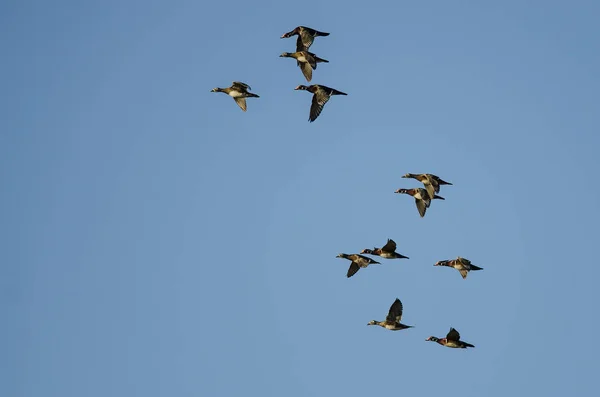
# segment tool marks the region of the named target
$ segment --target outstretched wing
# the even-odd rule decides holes
[[[309,122],[314,122],[321,113],[325,104],[329,101],[330,98],[329,95],[325,94],[318,90],[313,96],[310,112]]]
[[[305,44],[303,42],[301,35],[299,34],[297,38],[296,45],[296,50],[297,52],[302,51],[306,51],[311,46],[305,46]]]
[[[310,34],[304,31],[302,31],[298,36],[298,42],[299,40],[307,51],[313,43],[314,39],[314,37]],[[297,45],[298,47],[298,43],[297,41]]]
[[[446,338],[449,340],[455,341],[459,341],[460,337],[460,336],[459,332],[455,329],[454,328],[450,328],[450,330],[447,335]]]
[[[402,316],[403,310],[403,306],[400,300],[396,299],[390,308],[388,314],[386,318],[386,321],[400,323]]]
[[[353,261],[350,266],[347,273],[347,277],[349,278],[353,276],[353,275],[357,273],[360,267],[359,266],[356,262]]]
[[[300,68],[307,81],[310,82],[312,78],[312,70],[313,70],[311,66],[308,62],[298,62],[298,65]]]
[[[247,108],[246,101],[245,97],[235,97],[234,100],[243,111],[246,112]]]
[[[232,88],[243,91],[250,90],[251,90],[251,87],[248,85],[242,82],[235,81],[233,82],[232,83]]]
[[[429,197],[432,199],[434,198],[436,191],[435,187],[432,182],[429,178],[427,178],[423,180],[423,182],[424,186],[427,191]],[[439,190],[439,186],[437,190],[438,192]]]
[[[418,210],[421,217],[424,217],[428,206],[426,201],[421,199],[415,199],[416,205]]]
[[[395,252],[396,248],[396,244],[392,239],[388,239],[387,243],[381,248],[383,250],[381,251],[390,252]]]

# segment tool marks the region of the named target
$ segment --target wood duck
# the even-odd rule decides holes
[[[412,178],[418,180],[423,183],[430,197],[434,199],[435,193],[439,193],[440,189],[440,185],[452,185],[452,183],[447,182],[443,180],[437,176],[432,174],[414,174],[408,173],[401,177],[404,178]]]
[[[450,260],[442,260],[435,263],[434,266],[442,266],[451,267],[459,271],[463,279],[466,279],[469,271],[483,270],[483,268],[473,265],[470,260],[458,256],[456,259]]]
[[[381,248],[374,248],[373,250],[369,249],[365,249],[361,251],[361,254],[366,254],[378,256],[388,259],[403,258],[409,259],[408,257],[400,254],[396,252],[396,243],[392,239],[388,239],[386,244]]]
[[[402,324],[401,321],[403,310],[403,306],[400,300],[396,299],[391,306],[385,321],[378,321],[374,320],[370,321],[367,325],[377,325],[389,330],[396,331],[414,327],[408,325]]]
[[[309,86],[302,85],[298,85],[294,90],[305,90],[313,93],[313,97],[309,117],[309,121],[312,122],[320,115],[325,105],[329,100],[331,96],[336,95],[347,95],[347,94],[332,88],[321,85],[314,84]]]
[[[439,338],[432,336],[429,337],[425,340],[428,341],[436,342],[439,344],[451,348],[465,348],[470,347],[474,348],[475,346],[466,342],[460,340],[460,335],[458,331],[454,328],[450,328],[450,330],[445,338]]]
[[[370,258],[357,254],[352,254],[348,255],[348,254],[341,253],[336,256],[336,258],[343,258],[352,261],[347,273],[348,278],[352,277],[360,268],[365,268],[372,264],[380,264],[380,263]]]
[[[329,36],[331,33],[322,32],[303,26],[299,26],[291,31],[282,35],[281,38],[288,38],[298,34],[296,45],[296,51],[307,51],[313,43],[315,37],[324,36]]]
[[[318,57],[313,53],[306,51],[296,51],[298,52],[291,53],[285,52],[280,55],[280,57],[286,57],[293,58],[297,60],[297,64],[300,68],[307,81],[310,82],[312,79],[312,70],[317,68],[317,63],[328,63],[329,61]]]
[[[232,97],[241,109],[246,113],[247,107],[246,102],[246,98],[250,97],[254,97],[259,98],[259,96],[255,94],[248,92],[251,88],[250,86],[244,83],[234,81],[230,87],[226,88],[215,88],[210,91],[213,92],[222,92]]]
[[[430,205],[432,199],[426,189],[422,188],[414,188],[412,189],[399,189],[394,192],[397,193],[401,193],[410,195],[414,197],[417,208],[421,217],[424,217],[427,209]],[[446,200],[442,197],[434,194],[433,199]]]

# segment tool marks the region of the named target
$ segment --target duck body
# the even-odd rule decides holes
[[[298,52],[291,53],[285,52],[280,55],[280,57],[284,57],[293,58],[297,60],[297,64],[300,68],[307,81],[310,82],[312,79],[312,71],[316,69],[318,63],[328,63],[329,61],[318,57],[313,53],[306,51],[296,51]]]
[[[211,90],[211,92],[221,92],[226,94],[232,97],[235,101],[238,106],[245,112],[247,111],[246,98],[254,97],[259,98],[260,97],[256,94],[248,92],[251,88],[250,86],[244,83],[234,81],[230,87],[224,88],[220,88],[218,87]]]
[[[325,105],[333,95],[348,95],[345,93],[340,91],[323,85],[314,84],[309,86],[302,85],[298,85],[294,90],[304,90],[312,93],[313,95],[309,116],[309,121],[314,122],[321,113]]]
[[[469,259],[463,258],[459,256],[455,259],[451,260],[444,260],[436,262],[435,266],[441,266],[450,267],[458,270],[464,280],[467,278],[468,272],[472,271],[483,270],[483,268],[473,265]]]
[[[434,194],[432,199],[426,189],[422,188],[413,188],[411,189],[399,189],[395,191],[395,193],[406,194],[410,195],[414,197],[417,208],[421,217],[424,217],[427,209],[430,207],[431,201],[433,199],[445,200],[445,198]]]
[[[438,338],[434,336],[430,336],[425,340],[435,342],[443,346],[451,348],[467,348],[469,347],[474,348],[475,346],[469,343],[460,340],[460,335],[458,331],[454,328],[450,328],[450,330],[445,338]]]
[[[374,248],[373,250],[369,249],[364,249],[360,254],[367,254],[372,255],[379,256],[386,259],[403,259],[401,258],[409,259],[408,257],[403,255],[396,252],[396,244],[393,240],[389,239],[383,247],[379,248]]]
[[[291,31],[283,34],[280,38],[288,38],[298,34],[296,45],[297,51],[303,51],[308,50],[313,43],[316,37],[320,37],[329,36],[331,33],[322,32],[308,27],[302,26],[298,26]]]
[[[413,326],[402,324],[401,322],[403,311],[403,306],[400,300],[397,297],[391,306],[386,317],[384,321],[371,320],[367,325],[376,325],[384,328],[389,330],[396,331],[413,327]]]
[[[346,259],[351,261],[351,264],[348,270],[347,274],[347,278],[352,277],[361,268],[365,268],[372,264],[380,264],[380,263],[372,259],[359,254],[347,254],[341,253],[336,256],[336,258],[341,258]]]
[[[415,179],[423,183],[429,195],[433,200],[435,193],[440,193],[440,185],[452,185],[452,183],[447,182],[443,180],[437,176],[432,174],[414,174],[408,173],[401,177],[404,178],[410,178]]]

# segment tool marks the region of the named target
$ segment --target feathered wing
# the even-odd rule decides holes
[[[403,306],[400,300],[396,299],[390,308],[388,314],[386,318],[386,321],[391,322],[400,323],[402,316],[403,310]]]
[[[415,199],[416,205],[418,210],[421,217],[424,217],[427,209],[430,206],[428,206],[426,201],[421,199]]]
[[[312,122],[316,120],[321,113],[325,104],[327,103],[330,97],[328,95],[320,93],[321,92],[316,92],[313,96],[312,102],[310,110],[310,114],[309,121]]]
[[[396,244],[392,239],[388,239],[387,243],[381,248],[383,250],[381,251],[390,252],[395,252],[396,248]]]
[[[307,51],[313,43],[314,39],[311,35],[305,32],[301,32],[303,33],[299,33],[297,43],[297,48],[300,42],[304,47]]]
[[[239,91],[243,92],[249,90],[251,90],[251,88],[249,85],[242,82],[235,81],[233,82],[231,87]]]
[[[247,108],[246,101],[245,97],[235,97],[234,99],[238,106],[245,112],[246,112]]]
[[[298,65],[300,68],[307,81],[310,82],[312,79],[312,73],[313,69],[309,63],[307,62],[298,62]]]
[[[296,42],[296,52],[303,51],[307,51],[308,49],[309,48],[305,46],[302,39],[301,35],[298,35]]]
[[[429,197],[432,199],[434,198],[436,191],[436,189],[431,180],[427,179],[426,178],[423,182],[424,186],[427,191]],[[437,190],[439,191],[439,187]]]
[[[451,328],[446,337],[446,339],[453,341],[459,341],[460,339],[460,335],[458,331],[456,329],[452,328]]]
[[[353,261],[350,265],[350,266],[347,273],[347,277],[349,278],[353,276],[353,275],[357,273],[360,267],[359,266],[356,262]]]

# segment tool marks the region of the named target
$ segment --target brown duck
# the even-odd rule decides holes
[[[251,89],[250,86],[244,83],[234,81],[230,87],[224,88],[215,88],[210,91],[213,92],[222,92],[232,97],[241,109],[246,113],[247,107],[246,102],[246,98],[252,97],[259,98],[259,95],[254,94],[247,91]]]
[[[455,259],[451,260],[442,260],[435,263],[434,266],[442,266],[451,267],[459,271],[463,279],[466,279],[469,271],[483,270],[483,268],[473,265],[470,260],[459,256]]]
[[[315,38],[321,36],[329,36],[331,33],[321,32],[314,29],[302,26],[298,26],[293,30],[282,35],[281,38],[288,38],[298,34],[296,45],[296,51],[307,51],[313,43]]]
[[[372,259],[358,254],[352,254],[348,255],[348,254],[341,253],[336,256],[336,258],[343,258],[352,261],[347,273],[347,277],[349,278],[356,274],[360,268],[365,268],[372,264],[381,264]]]
[[[460,340],[460,335],[458,331],[454,328],[450,328],[450,330],[445,338],[438,338],[434,336],[431,336],[425,340],[435,342],[441,345],[451,348],[465,348],[469,347],[474,348],[475,346],[469,343]]]
[[[312,71],[317,69],[317,63],[328,63],[329,61],[318,57],[313,53],[306,51],[296,51],[298,52],[291,53],[285,52],[280,55],[280,57],[286,57],[293,58],[297,60],[297,64],[300,68],[307,81],[310,82],[312,79]]]
[[[432,199],[426,189],[422,188],[415,188],[411,189],[399,189],[394,192],[399,193],[411,195],[415,198],[415,202],[418,210],[421,217],[424,217],[427,209],[430,205]],[[434,194],[433,199],[446,200],[442,197]]]
[[[435,193],[439,193],[440,189],[440,185],[452,185],[452,183],[447,182],[443,180],[437,176],[432,174],[414,174],[408,173],[401,177],[404,178],[412,178],[417,180],[423,183],[431,199],[435,197]]]
[[[298,85],[294,90],[304,90],[313,93],[312,103],[310,108],[309,121],[312,122],[320,115],[325,105],[329,100],[331,96],[336,95],[348,95],[345,93],[337,90],[323,85],[314,84],[309,86],[302,85]]]
[[[385,321],[380,321],[374,320],[370,321],[367,325],[377,325],[389,330],[395,331],[414,327],[407,325],[401,323],[401,321],[403,310],[403,306],[400,300],[396,299],[391,306],[388,313]]]
[[[365,249],[361,251],[361,254],[366,254],[378,256],[388,259],[403,258],[409,259],[408,257],[403,255],[396,252],[396,243],[392,239],[388,239],[387,243],[383,247],[379,248],[374,248],[373,250],[369,249]]]

